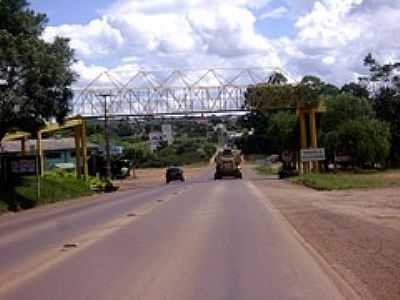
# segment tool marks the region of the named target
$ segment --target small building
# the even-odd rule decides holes
[[[163,124],[165,125],[162,125],[162,131],[153,131],[149,133],[149,143],[150,149],[151,151],[155,151],[164,143],[171,145],[174,143],[174,133],[171,125],[167,124]]]
[[[163,141],[163,136],[162,132],[158,131],[154,131],[149,133],[149,142],[150,150],[152,151],[156,151],[161,145],[164,140]]]
[[[167,145],[172,145],[174,142],[174,133],[171,125],[169,124],[165,124],[161,126],[163,127],[162,128],[163,140],[169,144]]]
[[[44,164],[45,170],[50,170],[57,167],[66,167],[70,166],[71,168],[75,168],[75,142],[74,138],[60,138],[58,139],[43,139],[42,142],[43,151],[45,159]],[[0,155],[12,156],[16,156],[21,155],[21,141],[7,141],[1,143],[0,150]],[[36,140],[28,140],[25,142],[26,148],[26,155],[36,155]],[[98,152],[99,148],[97,145],[89,143],[87,146],[88,155]]]

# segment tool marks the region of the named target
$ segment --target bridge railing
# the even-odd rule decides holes
[[[85,87],[75,89],[75,97],[72,103],[72,114],[90,117],[101,117],[106,113],[110,116],[123,116],[175,114],[214,113],[232,112],[245,110],[245,92],[249,86],[258,84],[267,83],[273,73],[283,72],[277,68],[265,67],[258,68],[230,68],[219,68],[199,70],[173,70],[169,72],[164,71],[139,71],[128,80],[126,84],[122,84],[118,75],[107,72],[102,73]]]

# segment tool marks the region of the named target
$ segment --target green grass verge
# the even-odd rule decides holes
[[[4,194],[0,196],[0,211],[11,210],[27,209],[43,205],[71,199],[92,194],[89,183],[84,180],[75,178],[72,174],[64,173],[50,173],[43,176],[40,181],[41,190],[40,191],[40,200],[37,199],[37,184],[36,177],[25,177],[18,183],[13,191]]]
[[[260,175],[266,175],[264,176],[273,175],[278,175],[280,166],[276,167],[272,166],[257,166],[254,168],[256,172]]]
[[[4,202],[0,200],[0,214],[2,214],[8,212],[8,205]]]
[[[288,179],[289,181],[302,184],[308,187],[313,188],[319,190],[339,190],[359,188],[378,188],[390,186],[400,186],[400,181],[396,178],[385,177],[385,171],[380,173],[364,174],[347,173],[327,174],[307,174],[303,176],[299,177],[295,177]]]

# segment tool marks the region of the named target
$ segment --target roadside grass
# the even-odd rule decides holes
[[[395,171],[390,171],[366,173],[363,174],[342,172],[338,173],[320,174],[312,173],[302,176],[287,179],[291,182],[300,184],[318,190],[339,190],[361,188],[379,188],[396,186],[400,186],[400,170],[393,170]]]
[[[249,163],[256,163],[258,161],[265,161],[268,157],[267,155],[261,154],[253,154],[251,155],[246,155],[245,158],[246,162]]]
[[[268,176],[271,175],[278,175],[281,165],[279,164],[275,165],[259,165],[254,168],[256,172],[260,175]]]
[[[0,215],[4,213],[8,212],[8,206],[5,202],[1,201],[1,198],[0,200]]]
[[[85,196],[93,194],[90,188],[90,183],[82,179],[78,179],[71,174],[56,172],[46,173],[40,180],[40,200],[37,199],[37,184],[36,177],[25,177],[18,182],[13,190],[0,195],[0,212],[9,210],[14,211],[22,209],[29,209],[34,207]]]

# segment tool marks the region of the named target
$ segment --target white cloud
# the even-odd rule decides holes
[[[84,87],[86,86],[107,70],[108,69],[102,66],[92,65],[87,65],[82,61],[77,61],[72,67],[73,71],[77,73],[79,76],[79,80],[77,84],[76,85],[80,87]]]
[[[336,47],[344,45],[348,42],[357,38],[360,37],[363,25],[360,19],[349,19],[348,15],[355,6],[361,4],[362,0],[326,0],[322,2],[317,1],[310,13],[300,18],[296,23],[296,27],[299,29],[298,38],[300,42],[312,48],[321,47],[325,48]]]
[[[281,18],[286,15],[287,15],[289,11],[286,7],[282,6],[270,11],[264,13],[257,18],[261,20],[268,19],[277,19]]]
[[[267,5],[272,0],[232,0],[228,1],[224,0],[144,0],[117,0],[106,12],[106,14],[123,15],[133,12],[148,14],[158,14],[162,13],[171,14],[179,14],[183,13],[189,9],[207,8],[211,11],[216,7],[227,4],[238,7],[256,8],[257,9],[261,8]]]
[[[255,27],[256,19],[253,10],[263,8],[271,0],[233,0],[228,3],[224,0],[149,0],[145,1],[133,0],[119,0],[103,12],[103,18],[94,20],[86,25],[65,25],[57,27],[49,27],[44,34],[45,40],[52,40],[57,34],[71,38],[71,46],[76,49],[79,57],[87,64],[100,64],[104,61],[107,66],[130,63],[133,56],[134,62],[144,67],[153,66],[164,66],[189,67],[202,63],[207,65],[214,63],[231,66],[234,61],[254,60],[254,56],[268,57],[269,64],[280,65],[280,61],[269,40],[257,32]]]
[[[281,49],[280,55],[286,57],[284,61],[288,68],[299,74],[305,74],[309,73],[321,76],[340,85],[349,80],[354,80],[356,74],[364,73],[365,69],[362,64],[362,60],[370,52],[385,60],[400,52],[400,24],[394,20],[400,18],[400,3],[393,0],[322,0],[313,2],[310,10],[298,18],[295,24],[296,34],[292,39],[286,39],[286,46]],[[304,1],[306,5],[310,5],[309,1]]]
[[[189,11],[187,15],[187,19],[190,24],[194,34],[205,52],[211,55],[216,55],[227,58],[250,54],[272,51],[269,41],[264,37],[256,33],[254,29],[254,25],[256,20],[252,13],[245,8],[237,7],[230,5],[222,5],[211,12],[207,9],[198,9]]]
[[[122,47],[124,43],[124,39],[121,33],[118,29],[112,27],[105,18],[101,19],[96,19],[85,25],[64,25],[57,27],[47,27],[44,33],[43,38],[48,41],[53,40],[57,36],[64,36],[71,39],[71,46],[77,51],[79,56],[83,58],[89,58],[109,55],[113,51]]]
[[[399,59],[400,47],[400,4],[397,0],[285,0],[285,5],[271,10],[273,0],[117,0],[108,8],[102,12],[103,16],[85,25],[66,25],[47,28],[44,35],[45,40],[52,40],[57,34],[71,38],[71,44],[77,51],[80,61],[75,67],[85,80],[108,67],[115,72],[130,74],[138,68],[178,68],[220,66],[251,66],[268,65],[281,66],[299,77],[310,73],[338,83],[353,80],[355,75],[363,72],[362,61],[367,52],[371,52],[383,59]],[[285,22],[291,22],[294,28],[292,34],[272,40],[261,34],[262,22],[255,22],[259,19],[278,18]]]

